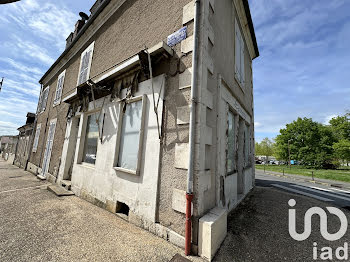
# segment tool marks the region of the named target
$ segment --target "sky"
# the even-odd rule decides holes
[[[54,1],[50,0],[22,0],[18,2],[4,5],[0,5],[0,77],[4,77],[3,89],[0,93],[0,135],[14,135],[18,134],[17,128],[25,124],[27,112],[36,112],[40,88],[38,81],[64,50],[65,46],[65,40],[74,28],[76,22],[79,18],[79,12],[82,11],[89,14],[89,9],[95,0],[58,0]]]
[[[299,117],[307,117],[319,122],[327,124],[332,117],[344,114],[346,110],[350,110],[350,44],[350,1],[346,0],[250,0],[250,7],[260,53],[260,57],[253,61],[253,73],[255,122],[256,140],[260,141],[265,137],[274,138],[284,126]]]
[[[274,138],[284,126],[299,117],[310,117],[322,123],[327,123],[332,117],[343,114],[350,109],[350,89],[349,85],[350,67],[350,0],[249,0],[260,56],[253,61],[254,89],[255,135],[258,142],[265,137]],[[95,0],[23,0],[19,2],[0,6],[0,77],[5,77],[3,88],[0,94],[0,135],[13,135],[18,134],[17,128],[25,123],[26,112],[35,112],[40,88],[38,81],[65,48],[65,40],[74,27],[80,11],[88,12]]]

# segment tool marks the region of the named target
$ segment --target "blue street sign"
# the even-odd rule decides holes
[[[187,38],[187,25],[179,30],[168,36],[167,41],[167,45],[171,47],[174,46],[182,41]]]

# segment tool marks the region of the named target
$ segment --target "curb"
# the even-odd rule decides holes
[[[292,176],[272,173],[268,172],[263,173],[266,174],[271,175],[273,176],[287,178],[293,180],[303,180],[304,182],[315,183],[313,184],[318,184],[331,187],[336,187],[338,188],[350,190],[350,188],[349,187],[345,187],[341,185],[335,186],[334,185],[339,181],[334,181],[334,183],[328,183],[315,180],[313,180],[307,179],[302,177],[298,178]]]

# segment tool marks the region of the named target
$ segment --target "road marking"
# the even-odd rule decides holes
[[[299,195],[304,195],[310,197],[323,201],[329,202],[333,202],[333,200],[326,198],[322,197],[312,194],[302,191],[294,189],[280,185],[276,184],[271,184],[275,187],[280,188],[285,190],[290,191],[294,193],[301,194]]]
[[[350,198],[350,194],[341,193],[344,192],[348,192],[343,190],[341,191],[343,192],[336,192],[335,193],[334,188],[328,189],[316,187],[312,187],[311,185],[311,189],[312,188],[325,191],[334,193],[335,194],[341,195],[346,197]],[[350,193],[349,191],[348,193]]]
[[[4,191],[0,191],[0,194],[4,193],[8,193],[13,192],[24,190],[34,189],[44,187],[46,187],[51,184],[46,184],[44,185],[43,185],[31,187],[16,189]]]
[[[335,192],[332,191],[330,192],[333,192],[333,194],[331,193],[323,192],[321,192],[321,190],[324,191],[331,191],[330,190],[314,187],[310,188],[311,187],[307,187],[298,185],[293,185],[291,186],[295,187],[310,191],[325,195],[330,196],[334,198],[338,198],[343,200],[350,201],[350,197],[343,197],[338,195],[337,196]],[[318,189],[312,189],[312,188],[316,188]]]
[[[350,194],[350,191],[348,191],[336,188],[332,187],[330,188],[333,190],[334,190],[346,193],[348,194]],[[349,196],[350,196],[350,195],[349,195]]]

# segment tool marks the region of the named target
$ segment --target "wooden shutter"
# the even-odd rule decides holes
[[[83,54],[81,65],[80,73],[79,84],[81,84],[88,80],[89,70],[90,65],[92,56],[92,50],[89,50]]]
[[[240,79],[241,75],[240,69],[241,63],[241,43],[240,32],[237,20],[235,20],[235,75],[238,81],[240,82],[242,80]]]
[[[241,84],[243,85],[245,81],[245,54],[244,50],[245,44],[244,46],[244,41],[241,34],[240,35],[240,41],[241,43],[240,48],[241,48],[240,55],[241,53],[240,58],[240,70],[241,76],[240,74]]]
[[[37,127],[34,140],[33,147],[32,151],[35,152],[37,151],[39,136],[40,136],[41,124],[38,124]]]
[[[60,102],[62,93],[63,87],[65,76],[65,71],[63,71],[59,76],[58,78],[56,92],[54,101],[54,105]]]
[[[47,103],[48,96],[49,92],[49,87],[47,87],[44,91],[43,97],[42,104],[41,112],[45,111]]]

